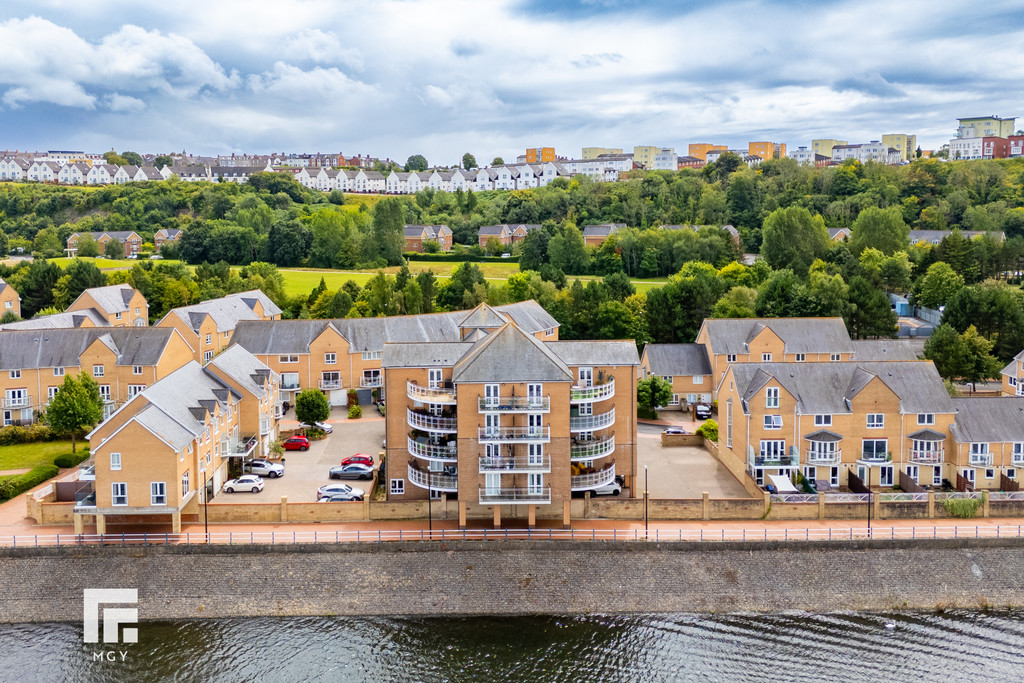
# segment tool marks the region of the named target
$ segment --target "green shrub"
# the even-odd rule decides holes
[[[718,442],[718,425],[716,421],[711,419],[708,419],[697,429],[696,434],[700,435],[709,441],[716,443]]]
[[[0,428],[0,446],[5,446],[42,441],[52,441],[55,437],[46,425],[41,423],[35,423],[27,426],[22,426],[12,425]]]
[[[323,439],[326,435],[325,431],[314,427],[306,428],[305,432],[308,439],[312,441],[317,440]]]
[[[942,501],[943,506],[947,514],[953,517],[965,519],[973,518],[984,501],[984,492],[983,497],[974,499],[947,499]]]
[[[8,500],[59,474],[59,469],[55,464],[37,466],[28,472],[0,482],[0,500]]]
[[[74,467],[89,458],[89,453],[88,449],[83,449],[85,450],[74,453],[66,453],[56,457],[53,462],[58,468],[65,469]]]
[[[362,414],[362,407],[358,405],[354,405],[349,408],[348,415],[349,419],[356,419],[361,418]]]

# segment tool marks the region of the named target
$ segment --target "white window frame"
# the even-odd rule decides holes
[[[885,416],[884,413],[868,413],[866,417],[866,428],[871,429],[884,429]]]
[[[139,365],[133,365],[132,368],[132,374],[137,376],[143,374],[143,366]]]
[[[122,454],[119,452],[110,452],[110,471],[120,471],[122,468]]]
[[[703,384],[704,382],[704,376],[702,375],[694,375],[692,378],[692,382],[694,385]]]
[[[337,356],[336,352],[325,352],[324,357],[324,363],[330,365],[337,364]]]
[[[769,415],[764,415],[764,430],[781,430],[783,426],[782,417],[783,416],[771,414]]]
[[[187,470],[182,476],[181,482],[182,492],[183,497],[187,495],[191,491],[190,484],[191,486],[190,477],[190,470]]]
[[[814,414],[814,426],[821,427],[832,426],[832,414]]]
[[[726,359],[727,363],[732,363],[736,362],[737,358],[737,354],[726,354]]]
[[[389,490],[390,495],[404,495],[405,492],[404,479],[397,478],[399,479],[390,479]]]
[[[150,486],[151,492],[151,506],[167,506],[167,491],[166,482],[151,482]]]
[[[93,365],[93,377],[96,378],[105,377],[105,365]]]
[[[127,482],[113,482],[111,485],[111,502],[112,506],[128,506]]]
[[[205,343],[207,344],[211,344],[212,342],[212,334],[207,333],[205,337]]]
[[[288,354],[284,355],[279,355],[278,360],[279,364],[290,364],[299,362],[299,358],[297,354]]]
[[[146,386],[142,385],[128,384],[128,395],[129,399],[141,393],[145,390]]]
[[[21,379],[22,373],[21,369],[15,369],[9,371],[9,379]]]
[[[778,387],[767,387],[765,393],[765,407],[771,409],[778,409],[780,405],[780,391]]]
[[[771,353],[762,353],[761,356],[761,362],[772,362],[772,357],[773,357]]]
[[[932,471],[932,486],[938,486],[942,485],[942,465],[934,465]]]
[[[57,376],[57,377],[66,375],[65,374],[65,368],[63,367],[54,367],[53,370],[53,376]]]
[[[366,361],[381,360],[382,356],[382,351],[371,351],[361,352],[362,360]]]
[[[830,361],[833,362],[837,362],[841,361],[841,354],[837,353],[834,353],[830,354]]]
[[[919,413],[917,416],[917,425],[935,425],[935,413]]]
[[[798,353],[796,354],[795,355],[795,362],[805,362],[806,360],[806,354],[804,353]]]

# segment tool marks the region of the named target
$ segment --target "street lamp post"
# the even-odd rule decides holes
[[[203,492],[204,514],[204,532],[208,543],[209,543],[208,520],[208,503],[209,493],[207,489],[207,476],[204,470],[203,477]]]
[[[429,470],[427,474],[428,492],[428,532],[431,537],[432,535],[432,495],[431,486],[430,473]]]
[[[645,537],[648,535],[649,519],[648,500],[649,500],[648,477],[648,466],[644,464],[645,480],[644,507]]]

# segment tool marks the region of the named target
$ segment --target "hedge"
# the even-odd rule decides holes
[[[713,443],[718,443],[718,434],[719,430],[717,422],[711,419],[707,419],[695,433],[702,436]]]
[[[38,423],[34,423],[28,426],[22,426],[12,425],[0,428],[0,446],[7,446],[33,442],[54,440],[58,437],[50,432],[49,428],[44,424]]]
[[[469,254],[455,254],[450,252],[446,253],[429,254],[414,252],[404,252],[403,257],[410,261],[450,261],[473,262],[483,262],[518,263],[519,256],[510,256],[506,258],[499,256],[476,256]]]
[[[89,458],[89,449],[85,449],[76,453],[66,453],[56,457],[53,462],[58,467],[62,469],[67,469],[77,465]]]
[[[28,472],[0,482],[0,500],[9,500],[53,477],[59,473],[59,469],[55,464],[37,466]]]

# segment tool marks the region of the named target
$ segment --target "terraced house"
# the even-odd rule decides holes
[[[493,518],[494,526],[500,526],[502,517],[524,518],[531,526],[539,517],[570,523],[570,496],[614,483],[618,477],[634,492],[637,468],[635,384],[639,362],[634,341],[543,341],[513,322],[505,322],[492,310],[477,308],[461,322],[461,341],[387,342],[384,346],[383,361],[385,390],[389,398],[387,418],[387,496],[390,501],[457,497],[460,526],[470,517]]]
[[[445,252],[452,250],[453,233],[447,225],[405,225],[403,229],[404,237],[404,250],[409,251],[423,253],[425,249],[424,244],[428,242],[436,242],[440,251]]]
[[[263,456],[277,433],[277,375],[240,347],[233,347],[203,367],[193,360],[135,396],[88,435],[92,460],[86,479],[93,477],[92,487],[79,490],[74,510],[76,533],[82,533],[86,524],[95,523],[97,533],[106,533],[108,523],[124,524],[165,522],[169,516],[174,534],[180,532],[182,517],[196,519],[200,501],[216,495],[227,476],[229,459]]]
[[[483,304],[470,311],[360,319],[356,318],[308,320],[240,321],[230,342],[242,346],[281,375],[281,386],[284,400],[291,402],[298,391],[312,387],[324,391],[333,405],[345,405],[349,388],[379,390],[383,385],[382,354],[385,341],[425,342],[461,341],[467,336],[479,335],[485,330],[513,321],[522,329],[542,340],[549,341],[558,339],[558,322],[533,300],[493,307]]]
[[[5,331],[0,336],[0,393],[3,397],[2,412],[3,425],[32,423],[55,395],[67,374],[89,373],[99,384],[107,413],[182,366],[192,359],[192,349],[175,330],[131,327],[110,329],[60,329]]]
[[[21,315],[21,299],[17,291],[0,277],[0,316],[10,312],[20,317]]]
[[[74,233],[68,237],[66,251],[69,256],[74,257],[78,250],[78,241],[83,234],[90,235],[97,244],[101,255],[105,253],[107,243],[114,240],[118,241],[122,245],[124,258],[134,258],[140,250],[143,243],[143,238],[133,231],[103,231],[105,232]],[[95,169],[101,169],[98,165]]]
[[[228,346],[233,332],[240,321],[253,320],[280,320],[281,310],[262,290],[252,290],[170,310],[155,326],[160,328],[171,327],[179,331],[193,349],[195,361],[205,363]]]
[[[1001,371],[1001,377],[1002,381],[1001,388],[1004,396],[1024,396],[1024,351],[1022,351],[1008,364]]]
[[[105,319],[110,327],[119,327],[130,326],[143,327],[148,325],[148,304],[144,296],[137,290],[127,284],[117,284],[103,287],[86,289],[67,309],[67,313],[92,309]]]

